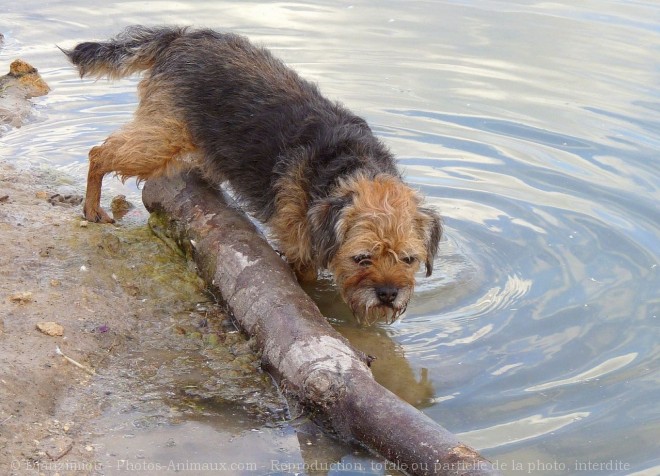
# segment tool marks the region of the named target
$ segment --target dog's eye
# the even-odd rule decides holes
[[[359,254],[361,255],[357,255],[352,258],[355,263],[365,267],[370,265],[372,264],[371,257],[370,255],[364,254]]]
[[[409,265],[411,265],[418,259],[414,256],[408,256],[401,258],[402,259],[400,260]]]

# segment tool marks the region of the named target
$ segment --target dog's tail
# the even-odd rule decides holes
[[[153,28],[137,25],[126,28],[123,32],[106,42],[87,42],[81,43],[71,50],[60,49],[78,69],[81,77],[88,76],[101,77],[105,76],[111,79],[118,79],[152,67],[156,59],[174,40],[185,35],[187,28],[171,27],[157,27]]]

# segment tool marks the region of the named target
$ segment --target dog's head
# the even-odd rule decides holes
[[[442,231],[440,218],[434,211],[422,207],[419,195],[395,177],[384,175],[371,179],[357,176],[342,182],[333,195],[312,207],[309,212],[309,220],[316,253],[321,265],[329,269],[333,274],[343,296],[360,323],[370,325],[381,319],[391,324],[404,312],[414,289],[415,274],[423,263],[426,268],[426,275],[430,276]]]

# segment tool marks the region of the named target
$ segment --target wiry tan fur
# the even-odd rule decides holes
[[[278,237],[278,244],[300,281],[311,281],[317,277],[318,264],[312,249],[310,231],[308,222],[309,202],[308,194],[309,184],[305,176],[305,168],[302,163],[292,169],[291,174],[279,180],[276,186],[277,193],[275,203],[276,212],[268,222],[269,227],[272,231],[274,236]]]
[[[101,189],[103,176],[114,171],[123,181],[134,176],[140,181],[174,172],[191,163],[196,149],[184,122],[174,114],[173,104],[164,88],[156,82],[146,77],[138,87],[140,102],[133,121],[108,137],[101,146],[93,147],[89,153],[89,165],[86,196],[84,204],[84,215],[88,220],[105,223],[115,222],[100,206]]]
[[[431,219],[420,210],[421,199],[416,192],[396,178],[385,175],[372,179],[357,175],[342,180],[334,193],[337,197],[352,196],[352,203],[348,205],[336,225],[335,232],[341,245],[327,267],[332,272],[344,298],[354,313],[368,325],[380,319],[392,322],[404,311],[414,288],[415,276],[421,264],[428,259],[424,234]],[[300,168],[279,182],[275,214],[268,224],[279,241],[280,246],[301,281],[316,277],[318,262],[311,245],[308,217],[310,212],[307,197],[308,184],[304,177],[304,170]],[[390,306],[382,306],[373,289],[383,283],[398,288],[398,296]],[[370,265],[355,263],[354,256],[370,255]]]
[[[358,176],[347,179],[339,188],[338,193],[352,193],[353,201],[341,218],[338,231],[341,237],[341,245],[328,266],[341,290],[343,296],[355,314],[362,317],[369,324],[380,319],[392,322],[404,312],[413,290],[415,282],[415,275],[421,264],[427,260],[426,246],[422,238],[426,219],[419,209],[420,199],[414,191],[398,180],[387,175],[371,180]],[[383,307],[372,289],[385,283],[398,289],[398,294],[391,306]],[[367,253],[371,258],[369,267],[354,262],[352,257]]]

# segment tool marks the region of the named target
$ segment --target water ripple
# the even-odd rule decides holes
[[[556,432],[572,424],[589,416],[589,412],[576,412],[560,416],[547,417],[537,414],[491,427],[460,433],[459,436],[467,441],[471,441],[475,446],[481,449],[495,448],[501,445],[509,445]],[[507,434],[506,441],[502,441],[501,434]]]
[[[625,367],[634,361],[639,355],[635,352],[611,358],[599,363],[593,368],[569,378],[548,382],[532,386],[524,390],[530,392],[541,391],[561,386],[586,382],[590,380],[596,379],[608,374],[619,370]]]

